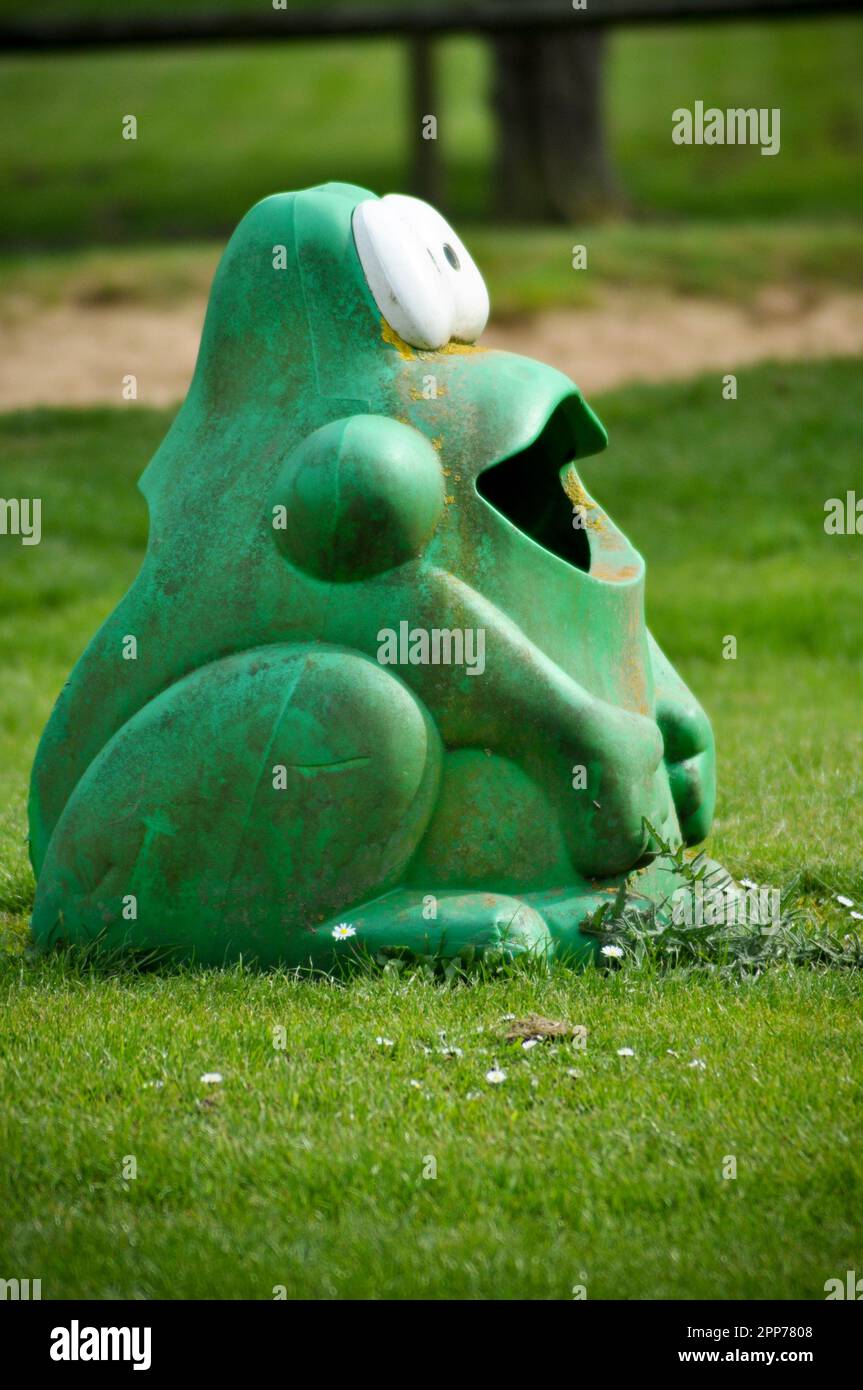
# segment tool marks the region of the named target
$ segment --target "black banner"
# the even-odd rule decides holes
[[[0,1304],[4,1351],[21,1370],[37,1370],[57,1381],[107,1371],[118,1374],[212,1371],[219,1375],[259,1373],[270,1366],[290,1376],[298,1356],[323,1355],[328,1374],[341,1364],[351,1371],[364,1362],[367,1368],[380,1350],[409,1336],[417,1343],[424,1372],[452,1364],[454,1352],[464,1373],[466,1325],[449,1305],[427,1305],[418,1316],[416,1308],[375,1303],[193,1302],[16,1302]],[[623,1370],[664,1372],[672,1368],[759,1366],[772,1371],[794,1365],[822,1374],[851,1363],[861,1334],[858,1312],[837,1297],[826,1302],[593,1302],[521,1304],[514,1324],[511,1304],[465,1305],[485,1374],[499,1349],[510,1351],[516,1328],[523,1356],[531,1356],[530,1330],[567,1338],[555,1347],[554,1360],[573,1355],[575,1373],[582,1353],[593,1362],[600,1355],[608,1375]],[[413,1367],[405,1366],[399,1376],[413,1375]],[[326,1339],[316,1353],[317,1333]]]

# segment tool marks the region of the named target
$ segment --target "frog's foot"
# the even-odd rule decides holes
[[[542,915],[523,898],[490,892],[443,889],[437,893],[416,888],[400,888],[362,905],[316,929],[316,962],[320,961],[325,941],[335,962],[359,956],[375,958],[388,953],[444,960],[459,958],[510,959],[521,956],[547,962],[553,952],[553,940]]]
[[[696,856],[697,878],[677,868],[667,856],[660,856],[633,872],[525,894],[524,902],[542,917],[551,934],[555,959],[578,965],[602,961],[602,946],[609,933],[625,914],[641,915],[655,927],[664,927],[672,923],[709,924],[710,920],[702,905],[708,900],[714,905],[710,911],[741,914],[746,905],[746,895],[722,866],[705,856]]]
[[[38,944],[98,942],[103,948],[130,948],[216,964],[242,956],[266,964],[305,965],[327,955],[317,928],[346,905],[372,899],[398,885],[426,829],[437,796],[441,758],[440,739],[425,709],[398,679],[362,654],[324,644],[264,647],[219,660],[177,681],[134,715],[112,738],[81,779],[56,826],[40,873],[32,925]]]
[[[525,894],[525,902],[545,923],[551,937],[553,955],[558,961],[579,966],[600,962],[603,939],[603,926],[622,909],[641,911],[650,911],[652,904],[651,899],[636,882],[637,875],[622,874],[600,880],[587,880],[556,889],[549,889]]]

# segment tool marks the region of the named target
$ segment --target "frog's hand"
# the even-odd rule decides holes
[[[326,919],[395,886],[424,832],[437,795],[441,756],[438,734],[419,702],[398,679],[358,653],[328,645],[260,647],[207,665],[171,686],[131,718],[98,755],[73,792],[51,839],[38,886],[33,918],[33,933],[42,947],[61,941],[171,952],[209,964],[239,957],[298,966],[329,959],[332,943],[317,934]]]
[[[671,790],[685,843],[692,845],[704,840],[710,829],[715,808],[716,790],[715,748],[712,729],[704,711],[667,659],[652,636],[648,634],[655,683],[656,719],[663,736],[665,757]]]

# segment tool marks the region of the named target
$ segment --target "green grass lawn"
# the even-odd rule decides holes
[[[860,1266],[861,1126],[859,982],[846,975],[770,977],[746,988],[629,976],[504,980],[447,990],[420,980],[360,980],[348,988],[230,974],[107,979],[17,964],[7,972],[3,1025],[7,1063],[0,1097],[6,1167],[2,1211],[4,1272],[43,1278],[43,1297],[269,1298],[278,1284],[292,1297],[560,1298],[584,1283],[589,1298],[822,1297],[825,1280]],[[503,1015],[534,1010],[587,1028],[586,1048],[544,1042],[529,1053],[503,1040]],[[137,1179],[123,1180],[125,1157],[137,1159]],[[737,1159],[737,1179],[721,1178],[727,1156]],[[495,1063],[507,1074],[497,1086],[484,1079]],[[272,1046],[277,1028],[286,1029],[285,1051]],[[224,1083],[206,1086],[199,1078],[216,1070]],[[438,1177],[422,1178],[432,1156]]]
[[[1,419],[5,495],[42,496],[44,541],[36,548],[0,539],[0,908],[4,909],[0,986],[0,1134],[8,1161],[0,1178],[0,1265],[5,1277],[43,1278],[43,1296],[264,1297],[283,1284],[291,1296],[569,1297],[578,1283],[593,1297],[823,1297],[824,1280],[861,1266],[862,1110],[860,972],[779,967],[752,981],[669,974],[628,963],[615,974],[514,971],[449,987],[417,975],[370,975],[337,985],[235,971],[142,973],[31,958],[24,945],[32,887],[24,846],[26,778],[39,731],[75,657],[136,572],[146,538],[145,504],[132,487],[171,416],[130,405],[126,410],[28,412]],[[648,558],[648,617],[659,640],[704,701],[716,728],[720,762],[719,818],[709,846],[735,873],[784,889],[784,905],[841,932],[855,925],[831,895],[863,899],[863,732],[860,727],[862,538],[824,534],[824,501],[852,487],[859,454],[860,362],[743,369],[737,402],[722,401],[719,378],[617,392],[596,403],[611,432],[611,449],[583,469],[585,480]],[[504,1015],[534,1011],[588,1028],[586,1049],[548,1041],[527,1052],[503,1039]],[[737,661],[721,659],[725,635],[737,636]],[[725,1157],[737,1157],[737,1179],[722,1179]],[[137,1158],[137,1179],[123,1179],[126,1155]],[[507,1073],[499,1086],[485,1079],[495,1062]],[[272,1046],[276,1027],[286,1029],[286,1049]]]
[[[5,58],[0,64],[0,121],[5,133],[5,155],[0,174],[4,245],[21,251],[94,242],[206,237],[227,232],[250,204],[266,193],[340,177],[384,191],[405,186],[407,68],[401,44],[385,41],[101,52]],[[863,130],[863,22],[839,19],[810,22],[717,25],[625,30],[612,38],[605,91],[610,138],[620,179],[633,210],[653,218],[842,220],[863,214],[859,153]],[[475,218],[486,210],[494,131],[488,107],[489,55],[480,40],[458,39],[441,43],[439,138],[449,180],[447,206],[460,220]],[[780,107],[782,151],[770,159],[749,147],[676,147],[671,142],[671,112],[698,99],[719,106]],[[121,139],[121,120],[129,112],[139,119],[138,141]]]

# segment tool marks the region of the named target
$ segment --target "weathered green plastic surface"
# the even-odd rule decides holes
[[[651,867],[643,816],[673,841],[698,842],[708,831],[714,803],[714,743],[706,716],[647,633],[642,558],[581,486],[572,461],[605,447],[605,432],[571,381],[554,369],[519,356],[453,344],[437,353],[410,349],[383,321],[365,281],[350,231],[352,211],[367,190],[332,184],[267,198],[246,214],[226,249],[214,282],[196,372],[187,399],[140,483],[150,511],[150,546],[136,582],[84,652],[57,702],[35,758],[30,801],[31,851],[38,884],[32,927],[37,943],[84,942],[166,951],[212,964],[243,958],[328,969],[350,952],[398,948],[449,955],[471,948],[579,956],[594,950],[578,924],[632,872],[633,893],[668,896],[672,877]],[[434,629],[484,634],[484,667],[411,660]],[[286,268],[274,268],[274,246],[287,248]]]

